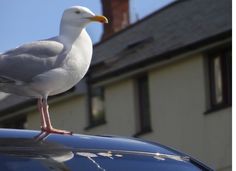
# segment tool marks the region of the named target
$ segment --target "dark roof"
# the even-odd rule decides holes
[[[231,0],[203,0],[181,0],[175,2],[159,11],[156,12],[139,22],[116,34],[108,40],[98,44],[94,50],[94,54],[91,72],[92,78],[101,77],[115,71],[122,70],[126,67],[129,67],[135,63],[141,63],[152,58],[163,58],[163,54],[181,49],[182,48],[188,48],[188,46],[205,41],[206,44],[211,42],[205,40],[210,39],[213,41],[217,40],[217,37],[222,38],[231,37],[232,23],[232,4]],[[169,58],[166,54],[164,58]]]
[[[121,74],[138,66],[138,67],[165,59],[168,59],[174,55],[208,44],[221,39],[231,37],[232,23],[232,0],[179,0],[146,17],[138,22],[115,34],[108,39],[101,42],[94,46],[93,60],[89,72],[89,74],[93,81],[109,78],[115,74]],[[6,112],[13,106],[20,104],[23,106],[28,105],[29,100],[13,95],[0,102],[0,111],[4,111]],[[78,84],[80,87],[81,83]]]

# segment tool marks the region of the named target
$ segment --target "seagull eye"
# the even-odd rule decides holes
[[[80,14],[82,12],[79,11],[75,11],[76,14]]]

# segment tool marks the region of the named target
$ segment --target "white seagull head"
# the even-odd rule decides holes
[[[69,26],[80,27],[84,27],[88,24],[92,22],[108,23],[108,21],[106,17],[101,15],[96,15],[91,11],[88,8],[80,6],[74,6],[65,10],[62,17],[62,23],[67,25]]]

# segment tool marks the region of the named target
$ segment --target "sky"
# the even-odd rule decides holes
[[[1,0],[0,3],[0,53],[5,51],[16,47],[22,44],[37,40],[53,37],[58,35],[59,29],[60,20],[63,12],[66,8],[77,5],[88,7],[92,11],[96,14],[102,14],[102,9],[101,5],[100,0],[59,0],[61,1],[53,0]],[[131,23],[135,23],[139,18],[139,20],[148,15],[168,4],[175,0],[130,0],[130,15]],[[102,25],[98,23],[91,23],[87,28],[87,30],[92,39],[93,43],[99,42],[102,32]]]

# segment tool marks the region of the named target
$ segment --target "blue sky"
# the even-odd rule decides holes
[[[59,30],[59,25],[62,13],[67,8],[71,6],[78,5],[85,6],[92,10],[96,14],[100,14],[102,13],[100,0],[62,0],[58,1],[54,0],[0,0],[0,20],[1,21],[0,28],[0,52],[3,52],[7,50],[28,42],[47,38],[52,37],[57,35]],[[143,1],[139,0],[130,0],[130,10],[131,22],[133,23],[137,20],[137,16],[140,19],[173,1],[174,0],[147,0]],[[102,31],[102,25],[97,23],[92,23],[87,27],[87,31],[88,31],[94,43],[99,42]]]

